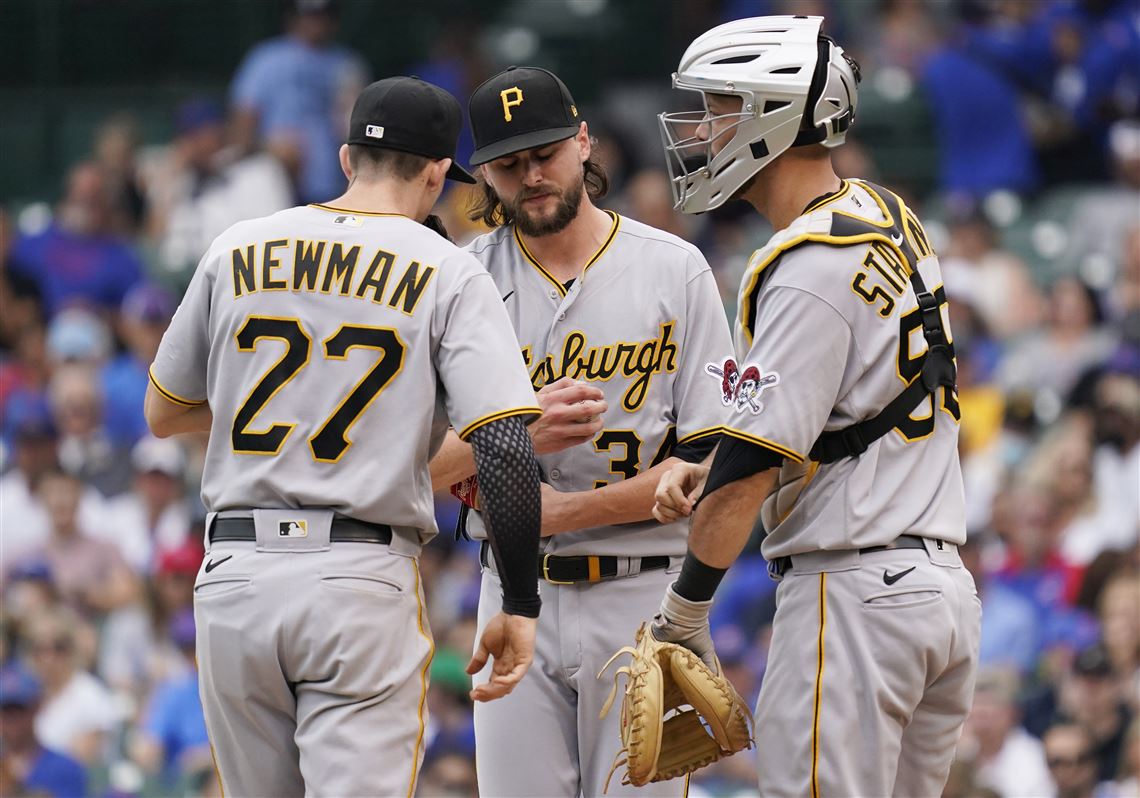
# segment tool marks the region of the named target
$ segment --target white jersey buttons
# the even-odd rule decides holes
[[[560,479],[561,473],[559,469],[555,468],[549,472],[550,478],[554,480]]]

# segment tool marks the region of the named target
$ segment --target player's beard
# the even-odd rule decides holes
[[[584,191],[584,174],[580,174],[576,182],[567,189],[560,189],[548,184],[539,190],[521,191],[511,203],[503,202],[506,210],[521,233],[530,237],[540,237],[560,232],[568,226],[577,216]],[[544,217],[533,217],[522,204],[525,199],[542,194],[551,194],[556,196],[557,204],[552,213]]]

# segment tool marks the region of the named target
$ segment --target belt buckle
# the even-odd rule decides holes
[[[543,559],[542,568],[544,580],[551,584],[560,585],[571,585],[575,583],[571,581],[555,580],[550,577],[549,572],[549,561],[552,555],[548,553],[545,553]]]

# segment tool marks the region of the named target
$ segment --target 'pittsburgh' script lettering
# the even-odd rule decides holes
[[[655,338],[640,342],[617,342],[606,345],[588,347],[586,335],[579,331],[570,332],[563,341],[560,354],[548,353],[538,364],[533,364],[532,347],[523,348],[524,360],[531,371],[532,384],[535,390],[564,376],[589,381],[608,381],[616,375],[634,378],[622,396],[622,408],[630,413],[639,409],[645,401],[650,382],[654,374],[674,372],[676,368],[677,346],[671,340],[675,320],[660,324],[660,334]]]

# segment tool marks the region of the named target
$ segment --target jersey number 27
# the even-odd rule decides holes
[[[287,347],[279,360],[265,373],[235,414],[231,430],[232,446],[237,454],[277,455],[297,425],[276,423],[261,431],[249,430],[253,420],[268,402],[310,362],[312,339],[298,319],[258,316],[249,316],[235,337],[240,352],[254,352],[261,339],[283,340]],[[323,341],[324,357],[330,360],[346,360],[349,350],[356,348],[372,349],[380,353],[378,361],[359,381],[308,441],[314,459],[321,462],[337,462],[353,443],[347,437],[348,430],[401,370],[406,347],[394,328],[344,324],[331,336]]]

